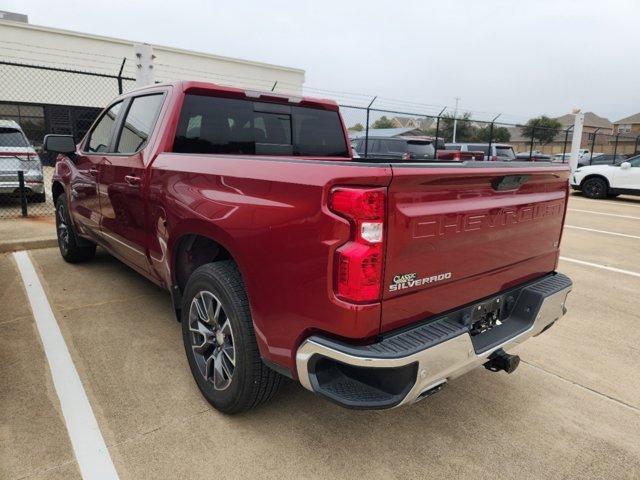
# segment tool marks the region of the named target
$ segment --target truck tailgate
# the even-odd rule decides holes
[[[381,331],[385,332],[486,297],[554,270],[556,266],[568,192],[567,182],[569,169],[561,166],[530,167],[491,165],[487,161],[453,167],[432,165],[393,164],[393,179],[388,190],[388,222],[382,308]]]

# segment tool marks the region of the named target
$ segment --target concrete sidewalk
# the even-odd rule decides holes
[[[0,253],[22,250],[53,247],[57,246],[57,242],[54,216],[45,216],[41,217],[32,217],[9,219],[0,219]]]

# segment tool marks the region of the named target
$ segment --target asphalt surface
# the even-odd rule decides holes
[[[64,263],[56,249],[33,250],[30,254],[85,390],[120,479],[209,478],[480,478],[503,479],[576,478],[640,478],[640,316],[638,306],[640,277],[572,262],[578,260],[640,273],[640,229],[640,198],[621,197],[617,200],[595,201],[573,196],[566,225],[609,232],[602,233],[572,228],[565,229],[559,270],[575,280],[566,315],[554,328],[516,349],[524,361],[513,375],[476,369],[424,402],[393,411],[361,412],[341,409],[289,381],[273,402],[247,415],[228,417],[212,409],[200,395],[192,379],[184,354],[179,325],[173,319],[168,295],[100,250],[95,260],[78,266]],[[81,479],[41,342],[13,256],[4,253],[0,258],[0,479]]]

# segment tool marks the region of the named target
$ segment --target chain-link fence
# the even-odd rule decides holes
[[[541,126],[534,123],[524,125],[474,119],[468,113],[457,116],[442,111],[438,114],[423,114],[412,112],[366,107],[342,105],[341,110],[352,142],[362,157],[375,157],[385,148],[383,139],[396,138],[413,138],[430,142],[433,147],[431,159],[440,159],[442,150],[482,151],[485,160],[507,160],[568,162],[572,139],[572,126],[557,125],[553,127]],[[587,137],[585,133],[582,144],[587,143]]]
[[[122,76],[121,71],[108,74],[0,61],[0,218],[52,215],[54,210],[50,189],[55,157],[41,149],[44,135],[50,133],[73,135],[76,141],[80,141],[104,106],[119,94],[134,87],[135,79]]]
[[[55,210],[49,195],[55,157],[42,151],[43,136],[48,133],[70,134],[79,142],[103,107],[117,95],[134,87],[135,79],[122,76],[124,59],[117,73],[109,74],[0,61],[0,217],[51,215]],[[551,127],[531,121],[524,125],[500,122],[498,117],[478,119],[467,113],[452,114],[450,110],[443,109],[437,113],[420,113],[420,103],[412,107],[405,102],[397,109],[374,106],[375,98],[369,103],[359,106],[341,102],[341,112],[347,126],[350,139],[360,157],[379,157],[385,146],[385,138],[415,138],[414,143],[430,144],[433,148],[422,159],[451,158],[441,154],[449,150],[471,151],[484,154],[475,159],[568,162],[573,136],[572,117]],[[638,153],[640,135],[632,133],[629,126],[621,125],[596,127],[585,124],[580,146],[580,164],[599,163],[619,164],[627,158]]]

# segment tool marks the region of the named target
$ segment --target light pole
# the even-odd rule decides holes
[[[457,122],[457,117],[458,105],[460,98],[461,97],[455,97],[454,121],[453,128],[452,143],[456,143]]]

